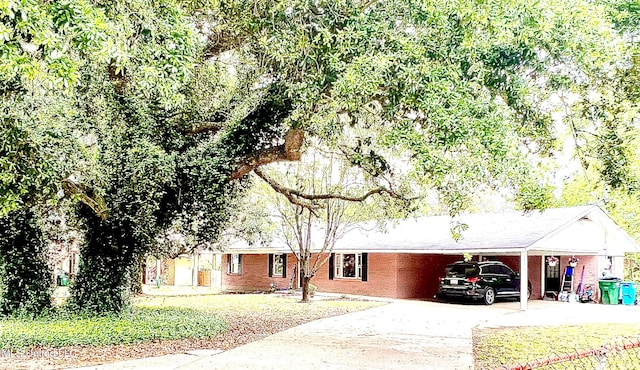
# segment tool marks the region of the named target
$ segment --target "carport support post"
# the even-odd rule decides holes
[[[520,290],[521,294],[520,295],[520,311],[527,311],[528,299],[528,255],[526,250],[522,250],[520,254]]]

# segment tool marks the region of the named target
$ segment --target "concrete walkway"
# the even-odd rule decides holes
[[[187,354],[177,354],[123,362],[82,369],[284,369],[297,368],[322,369],[473,369],[471,332],[473,327],[529,326],[534,325],[559,325],[571,323],[597,322],[640,322],[640,309],[636,306],[613,306],[590,304],[531,301],[529,311],[519,312],[519,302],[496,303],[492,306],[442,303],[404,300],[396,300],[386,305],[345,315],[322,319],[299,326],[225,352],[213,351],[194,351]]]

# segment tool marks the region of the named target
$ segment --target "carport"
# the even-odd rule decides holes
[[[372,229],[365,227],[352,231],[336,242],[333,252],[348,251],[365,251],[371,253],[455,255],[471,254],[475,260],[487,256],[498,259],[510,259],[520,265],[521,287],[521,297],[527,297],[527,285],[533,268],[533,275],[540,279],[535,285],[540,286],[541,293],[545,291],[545,256],[560,256],[563,262],[570,256],[583,256],[588,262],[583,265],[592,280],[608,268],[612,274],[622,274],[624,252],[639,252],[638,245],[597,205],[586,206],[549,209],[541,211],[461,215],[453,220],[447,216],[425,217],[402,220],[391,224],[386,231],[364,231]],[[527,310],[527,299],[520,299],[520,310]],[[453,239],[453,229],[462,230],[458,239]]]

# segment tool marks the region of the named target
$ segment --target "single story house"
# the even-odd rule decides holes
[[[567,286],[574,292],[580,282],[597,290],[599,278],[604,274],[622,277],[624,252],[640,252],[637,244],[597,205],[549,209],[543,211],[472,214],[460,215],[457,220],[467,226],[460,239],[454,240],[451,232],[452,220],[447,216],[424,217],[391,221],[386,231],[375,230],[369,231],[364,227],[353,230],[337,241],[327,264],[323,266],[312,280],[319,291],[396,298],[432,298],[437,293],[439,281],[447,264],[460,260],[466,252],[476,259],[486,258],[502,261],[521,273],[523,293],[527,291],[526,280],[532,283],[532,299],[540,299],[548,293],[562,290],[569,258],[575,256],[580,260]],[[223,253],[221,287],[222,291],[248,291],[299,288],[298,261],[290,248],[281,242],[265,247],[258,247],[237,242]],[[553,267],[546,262],[549,256],[556,256],[560,262]],[[526,310],[526,299],[521,301],[521,308]]]
[[[143,283],[151,285],[192,286],[210,287],[213,291],[219,291],[221,287],[221,260],[222,256],[220,252],[195,250],[189,254],[183,254],[171,259],[157,259],[151,256],[146,259],[145,264],[145,270],[143,276]]]

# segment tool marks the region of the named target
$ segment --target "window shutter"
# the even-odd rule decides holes
[[[228,275],[229,273],[230,275],[231,271],[232,255],[231,254],[227,254],[226,257],[226,271]]]
[[[335,270],[334,265],[335,253],[333,253],[330,255],[329,262],[329,280],[333,280],[334,278],[334,274]]]
[[[274,254],[268,254],[268,275],[269,277],[273,277],[274,256]]]
[[[283,274],[282,277],[285,278],[287,277],[287,272],[286,274],[287,268],[287,255],[286,253],[282,255],[283,270]]]
[[[362,265],[361,274],[362,272],[362,281],[367,281],[368,279],[368,253],[362,253],[361,261]]]
[[[241,275],[242,273],[242,254],[239,254],[238,257],[238,274]]]

